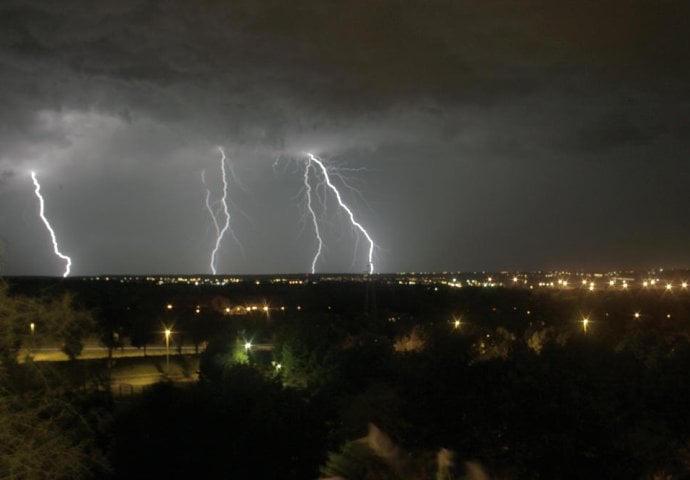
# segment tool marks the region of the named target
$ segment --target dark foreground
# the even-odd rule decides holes
[[[690,377],[690,295],[685,291],[538,291],[496,288],[446,288],[354,282],[326,282],[288,286],[246,284],[198,288],[184,286],[37,284],[19,282],[0,288],[0,478],[216,478],[303,479],[338,476],[350,479],[460,479],[483,472],[491,478],[657,478],[680,479],[690,473]],[[161,345],[163,328],[171,328],[171,371],[194,364],[193,381],[177,382],[159,358],[161,383],[136,392],[112,392],[111,374],[123,368],[121,359],[79,360],[86,332],[108,347]],[[73,360],[65,362],[37,362],[17,356],[34,345],[56,342]],[[175,355],[176,346],[199,347],[199,361]]]

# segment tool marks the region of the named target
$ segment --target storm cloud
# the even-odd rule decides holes
[[[347,190],[347,198],[377,242],[377,267],[380,271],[689,266],[690,223],[686,215],[688,167],[688,2],[611,1],[605,2],[394,0],[354,1],[64,1],[5,1],[0,9],[0,232],[4,242],[5,274],[59,274],[37,211],[27,171],[35,168],[43,182],[49,213],[65,251],[74,257],[74,273],[207,272],[213,235],[199,174],[205,169],[214,193],[220,188],[218,145],[224,146],[246,191],[231,185],[233,228],[245,253],[230,239],[224,243],[219,264],[221,272],[300,272],[308,269],[315,241],[300,209],[301,159],[308,150],[347,170],[360,195]],[[343,218],[334,216],[323,227],[329,243],[320,271],[364,271],[362,250]]]

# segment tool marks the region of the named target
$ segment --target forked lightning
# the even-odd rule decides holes
[[[316,213],[313,208],[312,201],[312,190],[309,179],[309,173],[312,167],[312,161],[310,157],[306,163],[304,174],[304,183],[306,195],[307,207],[311,217],[318,245],[317,250],[313,258],[311,268],[311,272],[313,275],[316,271],[316,265],[321,254],[323,246],[323,241],[321,237]]]
[[[211,255],[210,266],[213,274],[217,274],[215,263],[216,265],[216,259],[222,240],[225,234],[230,227],[230,216],[227,203],[228,191],[228,185],[225,162],[226,160],[226,156],[222,147],[218,147],[219,151],[221,154],[221,170],[223,186],[223,194],[221,200],[222,211],[225,219],[221,227],[208,202],[210,194],[206,196],[208,209],[212,216],[217,230],[217,235],[215,245]]]
[[[44,199],[40,192],[40,186],[35,171],[30,172],[35,188],[35,193],[39,201],[39,215],[49,232],[53,246],[54,254],[66,262],[65,269],[62,276],[66,277],[70,274],[71,264],[71,258],[68,256],[60,252],[55,232],[47,219],[45,215],[45,204]]]
[[[307,206],[310,212],[314,224],[319,245],[317,252],[312,262],[312,274],[315,270],[316,261],[321,253],[322,243],[316,220],[316,216],[312,207],[311,196],[312,189],[309,185],[309,172],[313,164],[316,165],[322,176],[325,184],[333,193],[339,205],[347,214],[352,225],[365,237],[369,244],[368,255],[368,269],[370,274],[374,273],[374,269],[373,257],[375,244],[369,233],[356,219],[351,209],[345,204],[337,187],[331,181],[328,170],[322,161],[311,153],[307,153],[308,159],[305,172],[305,181],[307,197]]]

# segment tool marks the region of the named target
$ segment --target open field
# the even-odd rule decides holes
[[[112,351],[112,358],[116,359],[123,358],[134,358],[165,357],[166,353],[166,346],[148,346],[146,350],[129,346],[119,348]],[[68,357],[64,354],[60,348],[51,346],[28,350],[23,350],[18,357],[21,359],[28,355],[32,357],[34,361],[67,361]],[[93,344],[85,347],[79,357],[81,360],[96,359],[103,359],[108,358],[108,350],[106,347]],[[176,348],[170,348],[170,356],[178,355],[181,353],[185,355],[191,355],[196,353],[193,346],[184,346],[180,349]]]
[[[162,381],[171,381],[176,383],[191,382],[198,380],[199,361],[197,356],[191,355],[180,356],[176,355],[170,358],[169,367],[166,363],[164,356],[152,356],[133,358],[124,357],[115,360],[110,375],[110,386],[114,395],[125,395],[139,393],[145,388]]]

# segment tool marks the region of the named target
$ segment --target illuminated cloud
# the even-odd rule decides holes
[[[685,219],[688,138],[687,57],[688,2],[613,1],[584,4],[574,9],[562,2],[340,1],[330,3],[327,10],[317,0],[231,2],[67,1],[9,0],[0,5],[0,225],[6,245],[3,259],[6,273],[48,273],[49,256],[33,243],[39,232],[24,213],[32,200],[23,171],[35,166],[61,195],[51,195],[51,219],[73,237],[60,240],[79,247],[80,272],[199,272],[212,234],[203,202],[199,202],[198,171],[214,169],[212,146],[225,145],[249,190],[232,197],[257,223],[242,225],[243,241],[252,248],[232,266],[239,272],[303,271],[315,253],[299,241],[299,210],[293,198],[304,180],[301,174],[273,176],[272,161],[281,156],[296,157],[306,150],[355,168],[368,167],[360,188],[373,208],[357,212],[382,246],[377,271],[623,266],[689,263],[690,225]],[[351,270],[349,260],[331,268]]]

